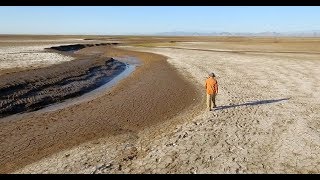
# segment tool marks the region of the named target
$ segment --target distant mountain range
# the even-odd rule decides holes
[[[251,33],[247,33],[227,32],[200,32],[191,32],[179,31],[167,32],[163,32],[154,34],[152,35],[163,36],[265,36],[280,37],[287,36],[306,37],[320,37],[320,30],[311,30],[309,31],[302,31],[282,32],[269,32]]]

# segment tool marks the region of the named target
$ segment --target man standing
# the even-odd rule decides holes
[[[216,107],[215,99],[218,92],[218,84],[216,79],[214,73],[210,73],[208,78],[205,82],[205,86],[207,94],[207,107],[209,111]]]

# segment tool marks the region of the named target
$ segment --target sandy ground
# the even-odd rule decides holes
[[[319,55],[315,54],[278,53],[242,53],[164,48],[128,48],[136,50],[152,52],[169,57],[167,61],[175,67],[197,87],[199,92],[204,92],[203,85],[207,72],[215,72],[220,86],[220,90],[217,99],[218,108],[211,112],[205,111],[204,94],[196,99],[196,104],[169,121],[147,128],[135,134],[122,134],[111,139],[104,138],[83,144],[75,148],[60,152],[21,169],[14,173],[320,173],[320,84],[320,66]],[[198,48],[196,44],[191,48]],[[200,115],[196,112],[201,111]]]

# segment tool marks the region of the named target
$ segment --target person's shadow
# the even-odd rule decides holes
[[[223,110],[225,109],[237,107],[242,106],[251,106],[265,104],[275,103],[277,102],[289,100],[291,98],[283,98],[281,99],[270,100],[266,100],[254,101],[245,103],[236,105],[220,106],[218,106],[215,110],[215,111],[219,110]]]

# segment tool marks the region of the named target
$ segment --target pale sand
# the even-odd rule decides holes
[[[192,109],[182,113],[172,121],[164,123],[156,127],[146,129],[135,136],[129,134],[110,139],[102,139],[81,145],[73,149],[61,152],[21,169],[15,173],[320,173],[320,61],[316,60],[317,54],[308,59],[308,55],[298,54],[288,54],[284,56],[276,54],[248,54],[162,48],[129,48],[136,50],[147,51],[164,55],[169,57],[168,62],[172,64],[204,93],[203,84],[207,73],[212,71],[216,73],[220,89],[217,101],[218,109],[211,112],[205,112],[204,94],[202,99],[195,99],[200,103]],[[197,115],[197,109],[203,110],[201,114]]]
[[[7,69],[14,68],[24,68],[33,67],[37,68],[42,67],[46,67],[51,65],[60,63],[68,61],[74,60],[75,58],[51,52],[47,52],[46,53],[45,48],[49,48],[56,45],[56,44],[52,44],[50,45],[28,46],[5,46],[0,47],[0,71]]]

